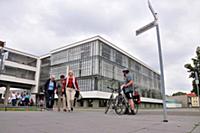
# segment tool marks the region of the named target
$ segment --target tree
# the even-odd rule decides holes
[[[193,92],[196,94],[197,94],[197,86],[195,82],[195,78],[196,80],[195,75],[195,71],[197,74],[199,80],[200,78],[200,47],[197,47],[196,52],[196,57],[194,58],[192,58],[192,64],[185,64],[184,67],[189,70],[187,71],[190,73],[189,78],[192,78],[193,79],[192,83],[193,89],[190,91]],[[198,84],[198,85],[200,89],[200,84]]]
[[[173,93],[172,96],[177,96],[186,95],[186,93],[182,92],[176,92],[178,93]]]

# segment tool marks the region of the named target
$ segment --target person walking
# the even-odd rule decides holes
[[[13,91],[11,95],[11,98],[12,106],[16,106],[16,100],[17,102],[16,98],[16,95],[14,91]]]
[[[17,103],[16,101],[16,106],[19,106],[20,105],[21,97],[20,93],[17,93],[16,99]]]
[[[128,100],[129,104],[131,108],[131,114],[134,115],[135,115],[134,109],[133,94],[133,79],[131,75],[129,74],[129,70],[127,69],[125,69],[122,71],[124,75],[124,84],[122,84],[121,88],[123,88],[124,93],[126,97]]]
[[[54,93],[56,89],[56,84],[55,77],[56,76],[52,75],[51,74],[50,79],[47,80],[44,87],[45,91],[46,105],[47,110],[53,110],[54,100]]]
[[[25,105],[25,106],[29,106],[30,100],[30,96],[28,92],[27,92],[25,96],[25,101],[24,99]]]
[[[66,90],[67,102],[68,112],[73,111],[74,99],[76,92],[77,91],[81,92],[80,91],[78,84],[77,79],[74,75],[73,71],[71,70],[69,70],[68,75],[66,79]]]
[[[62,75],[61,74],[60,79],[57,84],[57,87],[56,92],[58,96],[58,111],[60,111],[61,106],[62,102],[61,104],[61,97],[63,100],[63,111],[67,112],[65,111],[67,111],[66,108],[66,97],[65,99],[66,95],[65,85],[66,87],[65,77],[66,76]]]

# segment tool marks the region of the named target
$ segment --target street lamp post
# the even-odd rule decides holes
[[[154,21],[153,21],[147,25],[141,28],[136,31],[136,35],[138,35],[154,27],[156,27],[157,39],[158,45],[159,59],[160,65],[161,79],[160,81],[162,93],[163,101],[163,115],[164,119],[163,122],[168,122],[167,118],[166,103],[165,89],[164,74],[163,64],[162,55],[161,43],[159,30],[159,26],[157,22],[158,20],[157,13],[155,13],[151,5],[150,1],[148,1],[148,5],[151,12],[154,18]]]
[[[4,53],[4,52],[3,48],[5,47],[5,42],[1,41],[0,42],[0,60],[1,58],[0,67],[0,76],[1,76],[3,69]],[[6,88],[4,100],[5,111],[7,111],[7,88]]]

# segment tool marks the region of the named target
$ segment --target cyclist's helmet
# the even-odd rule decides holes
[[[121,71],[124,73],[129,73],[129,69],[127,68],[126,68]]]

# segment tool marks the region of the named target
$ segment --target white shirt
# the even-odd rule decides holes
[[[14,99],[16,99],[16,95],[12,93],[11,97],[12,101]]]

